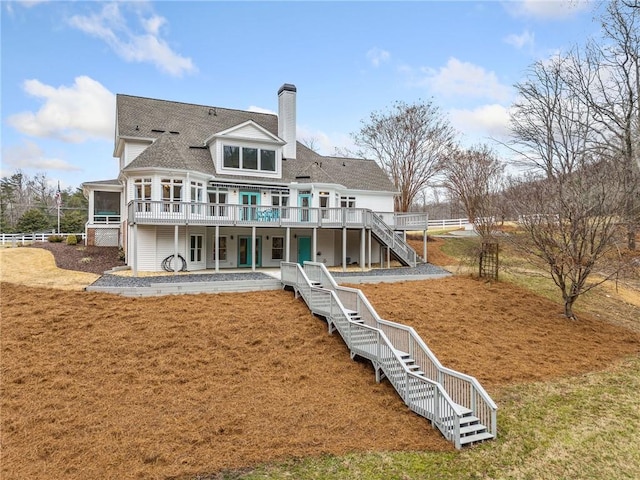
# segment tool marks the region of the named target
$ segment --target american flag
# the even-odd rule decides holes
[[[55,196],[56,204],[59,208],[61,206],[62,202],[60,186],[59,180],[58,183],[56,194]]]

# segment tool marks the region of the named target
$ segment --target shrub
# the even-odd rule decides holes
[[[62,236],[58,235],[50,235],[47,240],[51,243],[61,243],[64,239]]]
[[[124,249],[121,247],[118,252],[118,259],[122,261],[125,261],[126,259],[126,255]]]
[[[77,245],[78,242],[76,236],[72,234],[72,235],[67,236],[66,243],[68,245]]]

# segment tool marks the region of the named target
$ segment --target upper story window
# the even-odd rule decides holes
[[[223,150],[223,164],[224,168],[230,168],[244,170],[271,172],[276,172],[276,154],[275,150],[265,149],[250,147],[243,147],[228,145],[224,145]]]
[[[165,179],[167,178],[161,180],[162,194],[162,199],[164,202],[180,202],[182,199],[182,193],[183,181],[180,179]],[[180,204],[176,203],[171,210],[172,211],[176,212],[180,211]],[[164,207],[165,211],[170,211],[169,205],[165,204]]]
[[[351,196],[343,196],[341,197],[340,198],[340,204],[341,208],[355,208],[356,206],[356,201],[355,197]]]
[[[142,200],[149,201],[151,200],[152,180],[151,178],[135,178],[134,181],[134,196],[135,200]],[[141,212],[146,211],[147,212],[151,210],[151,203],[137,203],[137,211]]]

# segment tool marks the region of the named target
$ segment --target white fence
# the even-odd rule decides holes
[[[38,242],[48,242],[50,236],[58,236],[63,237],[63,242],[66,242],[67,237],[74,234],[79,243],[85,240],[85,233],[64,233],[60,234],[52,233],[43,233],[21,234],[8,234],[0,233],[0,244],[3,246],[9,245],[14,246],[22,245],[20,246],[29,245]]]

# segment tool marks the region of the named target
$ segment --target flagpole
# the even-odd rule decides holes
[[[61,234],[60,227],[60,217],[61,197],[60,184],[58,180],[58,185],[56,194],[57,214],[57,232],[59,236]]]

